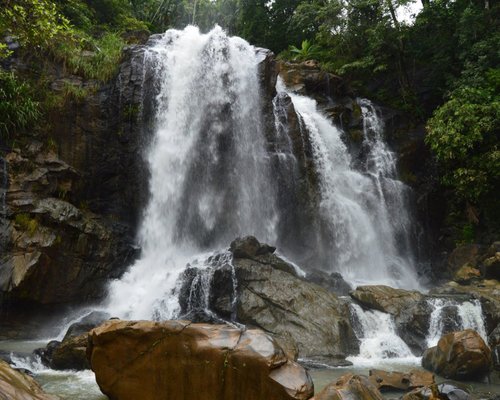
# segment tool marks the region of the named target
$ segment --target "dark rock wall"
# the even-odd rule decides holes
[[[0,194],[5,199],[0,214],[2,252],[0,256],[0,306],[5,317],[6,309],[34,305],[60,305],[95,301],[105,296],[105,286],[109,278],[118,278],[138,254],[135,237],[141,210],[148,194],[148,178],[143,156],[149,137],[149,126],[143,124],[151,110],[148,94],[143,85],[144,77],[142,45],[125,48],[122,64],[115,79],[105,84],[66,74],[62,67],[55,65],[50,68],[48,90],[56,96],[69,86],[86,92],[84,98],[69,98],[48,113],[40,128],[21,136],[19,140],[2,147],[2,176],[6,175]]]

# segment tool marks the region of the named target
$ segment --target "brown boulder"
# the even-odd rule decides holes
[[[31,377],[12,368],[4,361],[0,360],[0,400],[55,400],[60,399],[56,396],[47,394],[46,395],[36,381]]]
[[[434,375],[426,371],[417,370],[413,370],[408,373],[404,373],[392,371],[392,372],[374,369],[369,371],[369,380],[380,390],[400,390],[405,391],[419,387],[431,385],[434,383]]]
[[[306,370],[294,362],[287,359],[282,349],[264,332],[256,329],[242,330],[226,325],[194,324],[187,321],[172,321],[158,322],[144,321],[134,322],[113,320],[106,323],[90,332],[87,353],[98,384],[102,391],[113,400],[139,399],[143,400],[180,399],[220,400],[294,399],[307,400],[313,395],[313,383]]]
[[[480,278],[481,274],[481,273],[478,269],[474,267],[469,264],[464,264],[463,266],[458,269],[455,273],[453,277],[453,281],[454,280],[457,282],[465,284],[469,283],[472,279],[479,278]]]
[[[346,374],[338,379],[337,381],[331,383],[315,396],[313,400],[382,400],[383,398],[379,391],[367,377],[360,375]]]
[[[450,384],[443,383],[438,385],[435,384],[420,388],[418,388],[404,395],[400,400],[471,400],[472,396],[468,393],[462,389]]]
[[[491,364],[491,351],[479,334],[472,330],[468,329],[463,331],[455,332],[445,335],[439,340],[438,345],[428,349],[425,351],[422,359],[422,366],[446,378],[456,379],[460,380],[464,379],[480,379],[489,373]]]
[[[409,308],[422,299],[423,295],[417,291],[413,291],[398,289],[383,285],[375,285],[371,286],[360,286],[350,293],[352,297],[367,307],[391,314],[395,316],[399,315],[401,312]]]

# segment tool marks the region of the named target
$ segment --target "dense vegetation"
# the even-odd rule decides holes
[[[8,59],[17,42],[31,59],[62,63],[68,70],[85,78],[106,81],[114,75],[124,45],[135,40],[139,33],[161,32],[171,27],[181,28],[190,23],[206,30],[218,23],[232,34],[242,36],[254,44],[270,48],[284,58],[300,60],[314,58],[328,71],[342,76],[361,94],[409,113],[417,124],[426,124],[427,130],[426,141],[438,161],[441,182],[449,189],[451,224],[464,233],[461,239],[474,240],[474,230],[498,234],[499,208],[497,194],[500,178],[500,150],[498,146],[500,131],[500,3],[496,0],[423,0],[421,9],[412,23],[402,20],[396,12],[413,0],[240,0],[3,0],[0,12],[0,31],[5,39],[0,44],[0,58],[5,68],[0,72],[0,132],[5,138],[30,128],[67,96],[86,96],[73,87],[55,97],[43,90],[43,65],[39,64],[36,79],[25,79],[21,72],[9,71]]]

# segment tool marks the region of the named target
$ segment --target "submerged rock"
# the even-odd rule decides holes
[[[58,400],[59,397],[45,393],[37,382],[31,377],[10,367],[6,362],[0,360],[0,399],[5,400]]]
[[[366,376],[360,375],[347,374],[326,386],[323,390],[316,394],[313,400],[384,400],[380,392]]]
[[[286,357],[283,351],[272,338],[260,330],[254,329],[243,330],[225,325],[194,324],[187,321],[176,321],[154,322],[146,321],[132,322],[115,320],[106,323],[90,332],[87,353],[98,384],[103,393],[116,400],[160,400],[165,399],[236,400],[289,399],[306,400],[313,396],[313,383],[306,370]]]
[[[380,390],[400,390],[405,391],[419,387],[428,386],[434,384],[434,375],[430,372],[418,370],[413,370],[407,373],[396,372],[394,371],[390,372],[376,369],[369,371],[369,380]]]
[[[462,331],[455,332],[445,335],[440,339],[437,346],[427,349],[424,353],[422,360],[422,366],[446,378],[450,378],[459,380],[474,379],[482,379],[489,373],[491,364],[491,351],[478,333],[470,329]]]

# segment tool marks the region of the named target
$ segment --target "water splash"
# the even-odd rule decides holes
[[[487,337],[482,310],[481,304],[479,300],[475,299],[467,301],[461,301],[451,298],[431,298],[426,300],[432,309],[429,319],[429,331],[426,339],[427,347],[431,347],[435,346],[443,335],[450,332],[468,329],[474,329],[487,343]]]

